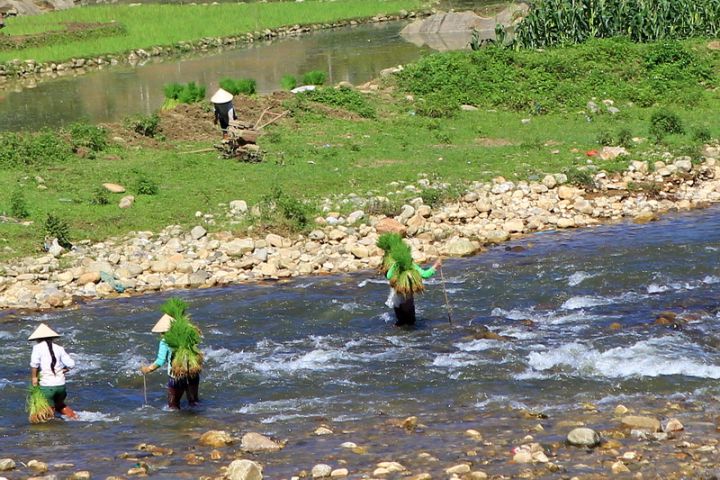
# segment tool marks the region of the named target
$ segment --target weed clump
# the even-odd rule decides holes
[[[108,191],[102,186],[98,186],[94,189],[92,197],[90,200],[90,204],[99,206],[106,205],[110,203]]]
[[[219,81],[219,87],[234,95],[244,94],[245,95],[254,95],[256,92],[256,83],[255,79],[245,78],[240,79],[224,78]]]
[[[72,244],[69,239],[69,226],[65,220],[52,214],[48,214],[43,226],[43,229],[45,234],[45,238],[57,238],[58,244],[64,248],[68,249],[72,248]]]
[[[70,158],[72,151],[71,147],[61,135],[46,129],[39,132],[22,134],[12,133],[0,133],[0,166],[7,168],[19,168],[34,167],[54,163],[61,163]]]
[[[150,115],[138,115],[126,118],[124,121],[124,126],[138,134],[152,138],[156,136],[158,132],[160,119],[157,113],[154,113]]]
[[[306,92],[302,95],[313,101],[341,108],[356,113],[362,117],[367,118],[376,118],[376,113],[375,109],[362,94],[353,89],[344,87],[338,88],[322,88]]]
[[[139,175],[135,182],[134,188],[135,194],[142,195],[157,195],[159,191],[159,187],[157,183],[144,175]]]
[[[667,134],[684,134],[685,130],[681,118],[674,112],[667,109],[662,109],[652,113],[650,120],[650,127],[649,132],[659,143]]]
[[[595,188],[595,182],[592,175],[589,171],[576,168],[577,167],[573,167],[568,169],[564,173],[566,174],[569,183],[574,185],[581,186],[587,188]]]
[[[306,204],[284,192],[280,187],[275,186],[270,193],[263,198],[260,203],[261,219],[266,223],[283,227],[293,232],[302,231],[306,230],[310,224],[311,209]]]
[[[106,149],[108,145],[107,136],[107,131],[102,127],[81,123],[74,123],[70,125],[69,130],[71,141],[72,150],[77,153],[81,149],[86,149],[92,152],[100,152]]]
[[[10,213],[13,217],[21,219],[28,218],[30,215],[25,198],[24,193],[21,188],[17,187],[12,193],[10,199]]]

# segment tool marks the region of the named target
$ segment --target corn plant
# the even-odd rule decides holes
[[[531,8],[527,16],[516,28],[514,41],[517,48],[542,48],[556,45],[580,43],[590,38],[605,38],[623,36],[637,42],[645,42],[696,37],[716,37],[720,31],[720,0],[539,0]]]

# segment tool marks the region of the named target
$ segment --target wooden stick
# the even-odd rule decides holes
[[[193,154],[201,153],[210,152],[215,150],[215,148],[205,148],[203,149],[195,150],[191,151],[181,152],[177,153],[180,155]]]
[[[274,118],[256,128],[256,130],[259,130],[273,123],[283,117],[289,113],[290,113],[290,110],[288,110],[276,115]]]
[[[439,266],[441,281],[445,299],[447,314],[449,323],[452,324],[451,311],[451,306],[450,306],[446,288],[445,283],[442,267],[442,265]]]
[[[143,374],[143,378],[144,394],[144,405],[142,406],[147,406],[147,389],[146,380],[146,376],[147,375]]]
[[[264,116],[270,109],[272,107],[268,107],[266,108],[265,108],[258,119],[255,123],[253,127],[253,129],[257,129],[257,128]]]

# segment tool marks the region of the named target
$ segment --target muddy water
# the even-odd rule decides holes
[[[645,411],[670,401],[692,403],[704,418],[713,418],[719,407],[712,397],[719,394],[720,363],[718,356],[720,208],[668,217],[647,225],[616,225],[575,232],[547,233],[493,249],[481,256],[445,262],[444,274],[453,309],[453,325],[448,324],[439,279],[430,280],[427,294],[418,300],[420,324],[412,330],[395,329],[384,303],[388,288],[374,273],[303,279],[282,283],[182,292],[203,332],[206,367],[201,386],[202,409],[178,413],[164,412],[164,377],[159,371],[148,377],[148,406],[143,407],[143,383],[136,369],[154,354],[157,340],[149,331],[166,296],[152,296],[90,303],[75,310],[34,315],[0,317],[0,453],[24,462],[32,458],[89,469],[99,478],[124,474],[136,461],[119,458],[143,441],[176,449],[172,457],[152,459],[154,478],[180,478],[180,471],[191,477],[216,473],[228,460],[188,466],[182,456],[192,452],[208,457],[209,448],[196,449],[198,434],[210,429],[226,429],[237,435],[254,430],[289,441],[283,452],[258,456],[269,479],[286,478],[321,461],[338,466],[341,459],[355,475],[374,462],[391,459],[413,464],[419,451],[430,450],[446,465],[471,446],[461,432],[475,427],[507,451],[538,419],[523,425],[519,409],[545,412],[547,433],[537,433],[538,441],[557,440],[550,424],[566,418],[566,411],[588,401],[610,411],[618,402]],[[63,333],[62,343],[78,363],[69,380],[70,404],[80,412],[80,421],[31,426],[24,419],[23,398],[27,382],[30,345],[24,340],[41,320]],[[381,426],[389,418],[400,418],[416,414],[426,426],[421,434],[407,435],[400,429]],[[652,324],[656,313],[668,309],[689,319],[680,330]],[[508,337],[507,341],[475,339],[480,324]],[[485,466],[489,474],[504,474],[517,468],[502,461]],[[350,440],[368,448],[364,455],[350,454],[339,445]],[[329,437],[315,437],[310,432],[325,423],[337,433]],[[567,465],[568,474],[592,467]],[[605,428],[610,414],[593,426]],[[8,479],[24,478],[25,473],[10,473]]]
[[[23,130],[62,126],[80,120],[95,122],[113,122],[138,113],[149,114],[163,104],[163,85],[172,82],[184,82],[194,81],[207,86],[209,94],[216,89],[218,80],[225,77],[255,79],[260,94],[279,89],[281,76],[289,74],[298,76],[313,70],[321,70],[327,73],[327,83],[333,84],[343,81],[360,84],[378,76],[380,70],[413,61],[429,48],[416,46],[403,40],[398,33],[406,23],[393,22],[358,26],[318,32],[314,34],[268,42],[259,42],[246,48],[240,48],[210,55],[152,62],[136,67],[121,65],[79,76],[41,82],[34,88],[0,89],[0,130]]]

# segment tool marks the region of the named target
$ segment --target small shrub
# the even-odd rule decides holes
[[[376,113],[375,108],[370,104],[362,94],[350,88],[343,87],[339,88],[321,88],[311,91],[306,92],[300,96],[306,97],[313,101],[341,108],[356,113],[365,118],[376,118]]]
[[[81,148],[89,149],[92,152],[99,152],[105,150],[108,144],[107,137],[107,131],[102,127],[81,123],[74,123],[70,125],[69,131],[71,140],[72,150],[76,152]]]
[[[296,77],[292,75],[286,74],[287,75],[283,75],[280,81],[280,85],[283,90],[291,90],[297,87],[297,81]]]
[[[573,167],[566,170],[565,173],[568,178],[568,182],[572,184],[589,188],[595,188],[595,183],[591,173],[586,170],[581,170],[575,167]]]
[[[392,201],[386,198],[372,198],[365,207],[366,212],[370,215],[384,215],[390,217],[398,216],[401,212],[402,203],[398,201]]]
[[[442,203],[444,196],[442,191],[437,189],[423,189],[420,194],[424,204],[434,208]]]
[[[159,192],[159,188],[158,184],[151,179],[141,174],[136,180],[134,189],[136,194],[141,195],[155,195]]]
[[[693,141],[700,143],[705,143],[709,142],[712,138],[711,132],[709,128],[705,126],[701,126],[693,129]]]
[[[10,199],[10,213],[13,217],[22,219],[27,218],[30,216],[25,198],[22,189],[18,187],[12,192]]]
[[[650,123],[650,133],[658,142],[668,134],[683,134],[685,131],[682,121],[676,113],[666,109],[655,111],[651,116]]]
[[[627,128],[623,128],[618,132],[617,139],[617,144],[625,148],[630,148],[634,146],[633,136],[631,131]]]
[[[256,80],[247,78],[239,79],[224,78],[219,81],[219,86],[223,89],[234,95],[242,94],[249,95],[254,95],[256,92]]]
[[[459,109],[459,103],[456,99],[443,96],[439,94],[430,94],[416,103],[416,113],[419,115],[432,118],[449,118],[455,116]]]
[[[72,152],[70,145],[62,136],[46,129],[39,132],[19,134],[15,133],[0,133],[0,166],[12,168],[36,166],[51,163],[59,163],[68,159]]]
[[[292,231],[301,231],[306,229],[310,224],[310,219],[311,209],[301,201],[288,195],[278,187],[276,185],[269,194],[264,197],[260,203],[261,207],[262,216],[265,221],[279,224],[279,226],[287,228]]]
[[[69,239],[69,227],[66,221],[49,213],[43,225],[43,230],[45,234],[45,238],[57,238],[58,244],[64,248],[69,249],[73,247]]]
[[[612,134],[608,131],[601,131],[598,135],[596,140],[599,145],[604,146],[609,146],[613,145],[614,141]]]
[[[448,145],[452,143],[452,140],[450,136],[447,132],[441,131],[436,131],[434,135],[436,140],[440,143]]]
[[[150,115],[137,115],[125,119],[124,123],[125,127],[141,135],[148,137],[153,137],[157,136],[160,119],[157,113],[154,113]]]
[[[323,85],[326,79],[326,74],[321,71],[311,71],[303,74],[303,83],[306,85]]]
[[[107,205],[110,203],[109,199],[109,195],[108,190],[101,186],[97,186],[93,192],[93,195],[90,201],[91,205]]]

